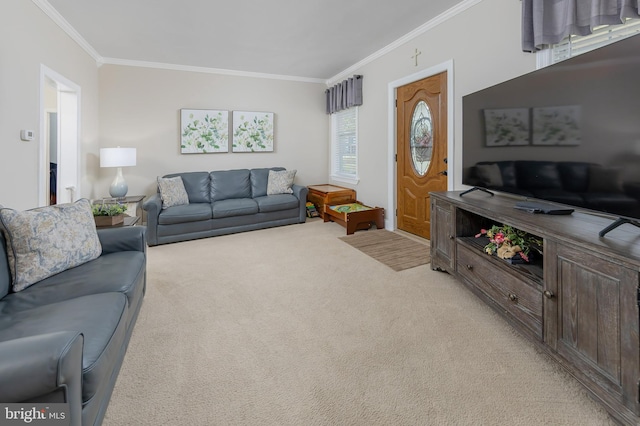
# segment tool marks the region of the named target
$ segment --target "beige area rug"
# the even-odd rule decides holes
[[[426,242],[419,242],[415,240],[387,230],[381,230],[373,229],[365,231],[358,231],[351,235],[340,237],[341,240],[359,250],[378,261],[386,265],[395,271],[400,271],[429,263],[430,259],[429,253],[430,247]]]
[[[338,240],[345,230],[336,223],[314,222],[148,248],[148,291],[104,421],[104,426],[159,425],[600,425],[612,424],[601,407],[590,399],[582,387],[451,276],[431,270],[427,265],[396,272]]]

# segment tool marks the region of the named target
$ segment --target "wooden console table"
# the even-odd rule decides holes
[[[614,220],[578,211],[566,216],[533,214],[513,209],[517,200],[507,197],[477,192],[460,197],[460,192],[431,193],[431,269],[446,271],[455,276],[474,293],[503,316],[514,327],[547,353],[581,383],[615,420],[624,424],[640,425],[640,342],[639,338],[640,270],[640,231],[633,227],[621,226],[600,239],[597,234]],[[543,262],[538,265],[513,265],[483,252],[482,245],[474,236],[483,228],[489,229],[493,224],[507,224],[542,238],[544,242]]]

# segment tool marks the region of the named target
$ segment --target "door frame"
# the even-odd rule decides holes
[[[397,218],[395,214],[397,206],[397,196],[396,192],[397,186],[396,168],[397,164],[395,157],[396,153],[396,137],[397,133],[396,112],[396,92],[397,88],[446,71],[447,75],[447,154],[448,161],[447,168],[447,186],[448,190],[452,190],[455,186],[454,175],[455,177],[454,162],[454,123],[453,114],[454,110],[453,69],[453,60],[449,60],[444,62],[391,82],[388,85],[388,201],[389,211],[394,213],[385,215],[385,229],[393,231],[397,229]]]
[[[80,86],[41,63],[40,71],[39,130],[40,136],[39,140],[38,201],[39,206],[47,206],[49,198],[48,190],[49,174],[45,171],[49,171],[49,148],[46,138],[46,114],[44,90],[47,80],[54,81],[58,93],[58,157],[59,163],[62,149],[68,149],[75,164],[75,189],[72,193],[72,202],[80,194],[81,176],[80,136],[81,132],[81,90]],[[60,132],[63,127],[67,129],[68,137],[60,138]],[[69,100],[61,105],[60,98],[62,93]],[[61,186],[59,179],[57,189],[59,194]],[[61,108],[65,108],[68,113],[63,115]],[[60,146],[64,142],[66,146]],[[59,164],[60,168],[65,164]],[[64,122],[60,123],[62,118]]]

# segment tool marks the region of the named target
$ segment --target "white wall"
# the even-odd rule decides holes
[[[81,184],[82,191],[80,196],[91,197],[96,168],[88,155],[97,152],[98,128],[97,102],[98,94],[98,73],[95,61],[71,39],[31,1],[21,0],[2,0],[0,7],[0,204],[17,209],[33,208],[38,205],[38,180],[40,128],[40,68],[43,64],[80,86],[82,91],[81,110],[81,173],[83,177]],[[35,139],[26,143],[20,140],[20,129],[35,130]]]
[[[33,2],[24,0],[3,0],[0,4],[0,179],[0,204],[20,209],[37,206],[39,134],[33,142],[20,142],[19,129],[39,130],[39,73],[41,62],[80,86],[82,91],[81,197],[97,198],[105,196],[116,171],[99,168],[99,147],[121,146],[138,147],[138,166],[124,169],[130,194],[154,193],[156,176],[178,171],[227,169],[245,167],[281,166],[298,169],[297,183],[304,185],[329,182],[330,121],[324,113],[324,85],[311,83],[110,65],[97,68],[94,60],[49,19]],[[455,150],[452,179],[460,183],[461,170],[454,168],[461,160],[461,96],[535,69],[535,55],[520,52],[520,3],[509,0],[470,0],[471,7],[443,21],[426,32],[376,59],[336,77],[337,81],[355,73],[364,75],[364,104],[359,111],[360,161],[360,183],[354,187],[361,201],[393,211],[395,207],[388,205],[388,180],[394,173],[388,166],[388,83],[453,60],[454,97],[453,132],[449,139]],[[270,111],[275,113],[275,153],[179,154],[179,112],[180,108]],[[422,52],[417,68],[412,56],[416,48]]]
[[[304,186],[315,183],[326,183],[328,162],[327,145],[329,138],[329,118],[324,112],[324,84],[280,80],[116,65],[103,65],[100,69],[100,147],[137,147],[137,166],[122,169],[129,188],[128,195],[148,195],[156,192],[156,177],[172,172],[203,171],[279,166],[298,170],[295,182]],[[273,153],[244,153],[180,154],[180,112],[181,108],[275,112],[275,147]],[[107,196],[109,184],[115,176],[115,169],[102,169],[96,197]]]
[[[462,127],[462,96],[525,73],[535,69],[535,55],[522,52],[520,39],[521,19],[521,3],[513,0],[483,0],[444,21],[426,32],[365,65],[349,70],[349,74],[363,74],[363,104],[359,111],[359,172],[361,180],[357,186],[335,183],[356,189],[359,200],[369,205],[384,206],[387,212],[393,212],[396,205],[390,206],[388,200],[388,179],[396,174],[388,168],[388,105],[388,87],[391,82],[453,60],[453,83],[454,115],[454,131],[448,142],[454,146],[455,157],[450,160],[450,178],[459,183],[461,179],[461,167],[455,167],[461,163]],[[416,48],[422,52],[418,58],[418,67],[412,57]],[[338,76],[337,81],[345,77]]]

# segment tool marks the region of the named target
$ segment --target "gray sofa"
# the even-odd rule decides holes
[[[146,283],[146,248],[144,227],[123,227],[97,230],[103,253],[95,259],[42,280],[19,292],[13,292],[11,288],[12,278],[8,264],[6,239],[0,231],[0,401],[4,403],[36,404],[41,403],[68,403],[70,425],[101,425],[108,405],[144,295]]]
[[[286,169],[279,167],[272,168],[246,169],[205,172],[192,172],[169,174],[164,177],[181,177],[189,199],[189,204],[162,208],[162,202],[159,192],[144,201],[143,207],[147,214],[147,242],[149,246],[234,233],[291,224],[306,222],[306,200],[308,188],[298,185],[292,185],[293,194],[267,195],[267,189],[269,170],[281,171]]]

